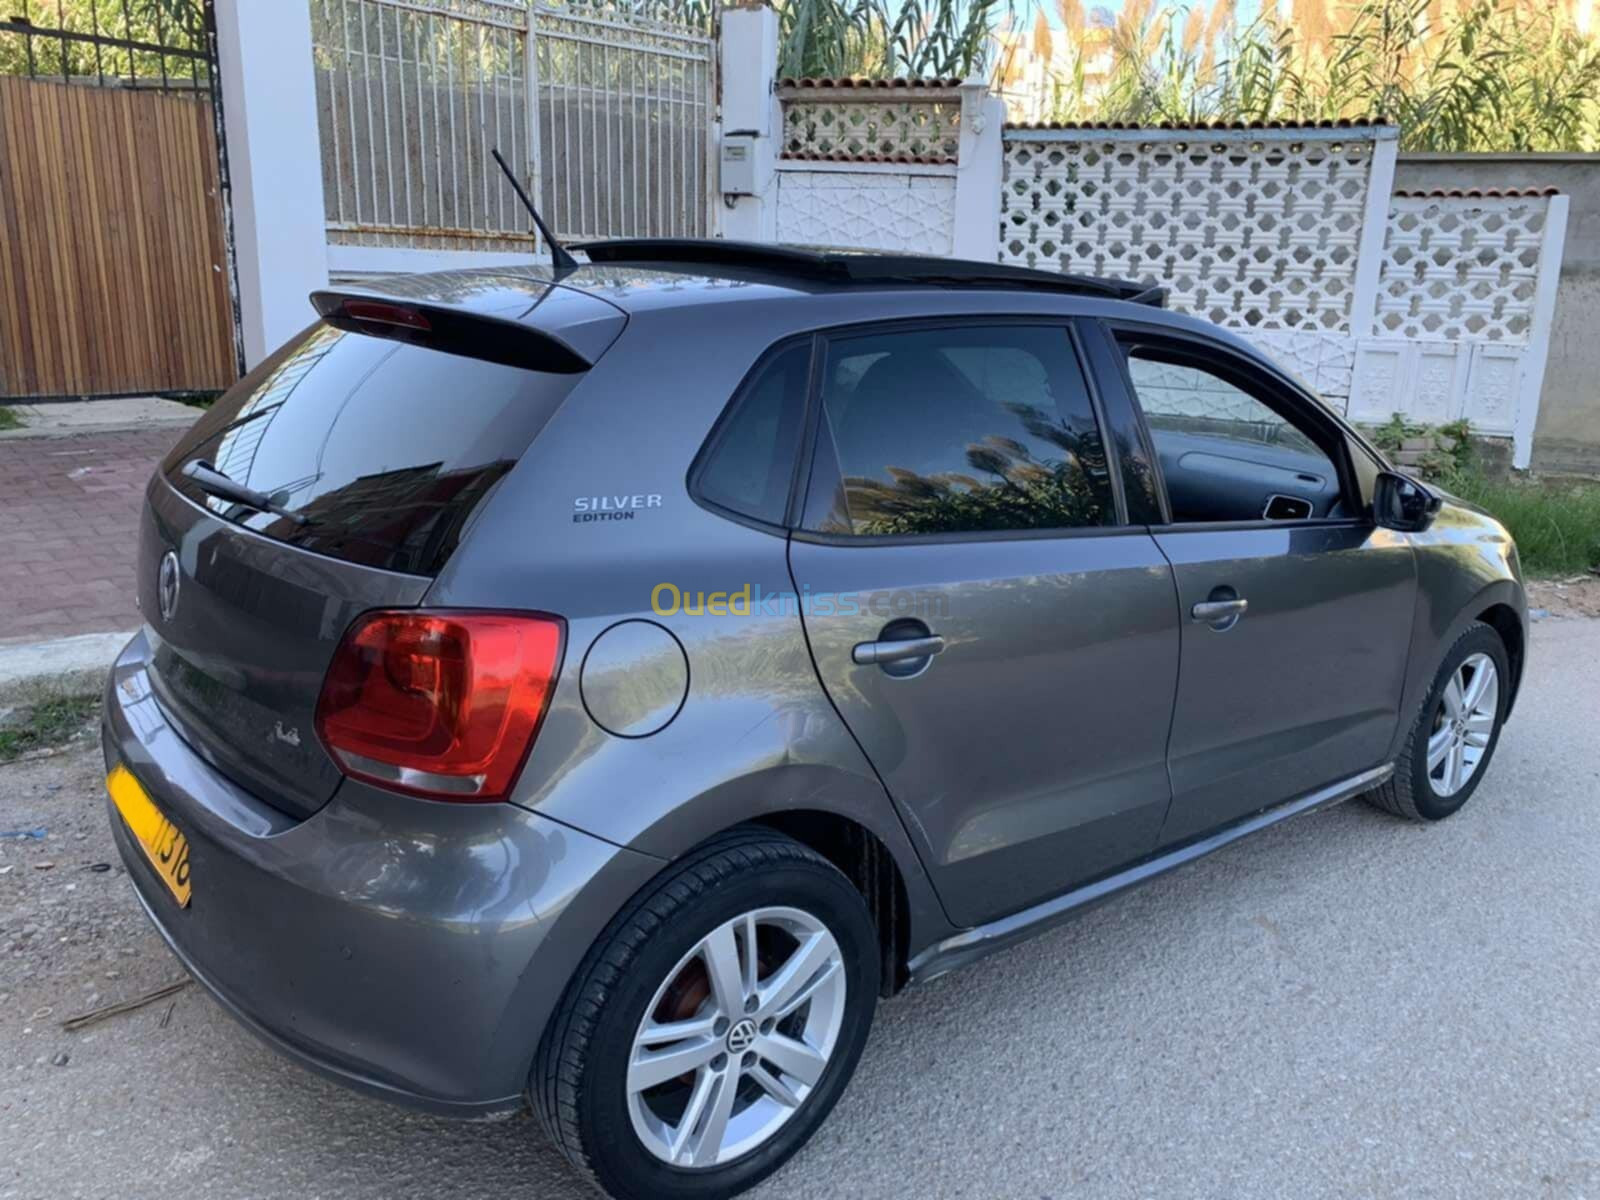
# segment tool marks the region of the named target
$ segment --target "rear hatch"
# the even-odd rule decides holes
[[[324,318],[255,370],[216,404],[179,443],[151,483],[141,531],[137,590],[153,648],[149,672],[156,697],[182,737],[223,773],[287,814],[307,816],[328,801],[342,776],[315,734],[315,707],[331,657],[352,620],[367,609],[416,606],[501,481],[624,324],[624,315],[604,300],[528,277],[456,277],[431,285],[428,277],[405,281],[385,294],[320,293],[316,299]],[[219,493],[216,475],[259,494],[254,505]]]

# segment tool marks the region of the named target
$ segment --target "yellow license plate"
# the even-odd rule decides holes
[[[191,899],[189,848],[186,838],[160,811],[137,780],[125,767],[118,765],[107,776],[106,787],[116,807],[158,874],[181,906],[187,907]]]

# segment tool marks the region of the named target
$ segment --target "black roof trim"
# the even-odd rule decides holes
[[[971,260],[862,251],[812,250],[789,246],[716,239],[638,238],[586,242],[570,247],[585,252],[593,264],[671,264],[760,269],[776,274],[843,286],[901,284],[955,287],[1001,287],[1098,296],[1158,306],[1164,305],[1166,290],[1143,283],[1061,273]]]

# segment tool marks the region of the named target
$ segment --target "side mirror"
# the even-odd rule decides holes
[[[1402,532],[1422,532],[1431,525],[1442,504],[1442,498],[1422,483],[1398,472],[1384,471],[1378,475],[1374,495],[1374,515],[1378,526]]]

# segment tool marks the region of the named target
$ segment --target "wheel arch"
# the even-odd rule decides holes
[[[1509,691],[1505,707],[1505,719],[1509,718],[1519,690],[1526,656],[1527,636],[1524,620],[1517,610],[1503,601],[1498,601],[1479,612],[1475,619],[1495,629],[1504,644],[1510,669]]]
[[[522,1000],[506,1018],[511,1024],[537,1017],[536,1038],[505,1028],[502,1044],[513,1041],[530,1066],[546,1023],[590,946],[622,911],[654,886],[686,856],[716,838],[739,828],[759,827],[779,832],[823,855],[860,890],[879,929],[886,989],[898,990],[907,980],[906,963],[922,948],[958,931],[949,921],[891,802],[878,781],[829,764],[776,764],[730,779],[694,796],[662,808],[617,857],[620,863],[635,864],[629,874],[597,878],[573,894],[555,915],[547,939],[525,975]],[[641,874],[636,864],[646,860],[651,869]]]
[[[885,995],[899,990],[908,981],[907,963],[923,947],[955,932],[894,805],[877,779],[829,763],[790,763],[771,765],[731,779],[667,811],[632,844],[666,860],[663,869],[715,838],[743,826],[776,830],[815,851],[839,869],[860,891],[879,930]]]
[[[1461,571],[1459,563],[1424,551],[1418,555],[1419,573],[1418,605],[1404,689],[1390,758],[1399,753],[1417,711],[1426,696],[1446,652],[1466,629],[1480,621],[1497,630],[1506,646],[1513,676],[1505,712],[1509,718],[1526,662],[1527,644],[1526,596],[1521,581],[1509,575],[1484,581],[1480,574]]]
[[[885,998],[903,989],[908,982],[911,939],[911,904],[905,877],[890,849],[873,831],[847,815],[823,809],[798,808],[768,814],[748,825],[773,829],[810,848],[829,861],[856,886],[870,910],[879,935],[882,994]]]

